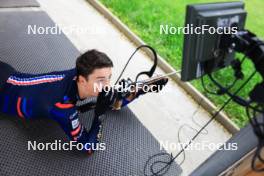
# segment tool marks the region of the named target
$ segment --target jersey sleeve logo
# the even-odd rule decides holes
[[[79,125],[79,121],[80,120],[76,119],[71,122],[72,126],[72,129],[76,129]]]

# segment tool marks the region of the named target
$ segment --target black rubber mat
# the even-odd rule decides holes
[[[103,124],[103,136],[102,140],[106,145],[106,150],[102,151],[96,151],[92,156],[88,156],[83,153],[76,151],[65,151],[61,150],[57,151],[48,150],[40,151],[28,151],[28,141],[35,141],[39,143],[53,142],[57,140],[67,141],[65,134],[59,126],[54,122],[48,119],[31,121],[24,123],[15,117],[0,115],[0,132],[1,136],[0,149],[0,175],[10,176],[21,175],[77,175],[100,176],[139,176],[143,175],[144,164],[151,155],[161,152],[159,143],[128,108],[124,108],[120,111],[112,112],[106,114]],[[54,24],[46,13],[40,12],[0,12],[0,56],[1,60],[9,63],[20,71],[34,73],[40,73],[70,68],[74,66],[75,60],[79,53],[77,50],[63,34],[59,35],[28,35],[24,30],[28,24],[36,24],[44,26],[49,26]],[[81,120],[88,130],[92,122],[93,112],[89,112],[81,115]],[[178,176],[181,172],[181,168],[174,162],[166,176]]]
[[[45,34],[33,34],[31,30],[28,35],[28,28],[36,26],[36,29],[46,27],[52,27],[56,26],[52,20],[48,16],[45,12],[0,12],[0,57],[1,61],[9,63],[16,69],[23,72],[36,73],[51,72],[49,71],[68,69],[74,67],[76,58],[80,53],[63,33],[53,34],[49,33]]]
[[[4,8],[19,7],[38,7],[40,6],[38,2],[35,0],[0,0],[0,8]]]

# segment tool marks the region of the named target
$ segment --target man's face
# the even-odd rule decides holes
[[[104,67],[106,68],[95,69],[89,76],[88,74],[88,78],[84,78],[83,76],[79,76],[78,83],[78,89],[80,98],[86,98],[92,96],[98,96],[99,91],[105,86],[109,86],[110,85],[110,81],[112,74],[112,68],[110,67]]]

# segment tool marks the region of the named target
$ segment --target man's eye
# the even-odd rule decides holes
[[[106,81],[104,80],[98,80],[95,82],[100,83],[104,83]]]

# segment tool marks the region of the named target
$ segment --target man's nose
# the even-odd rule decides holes
[[[110,79],[106,79],[105,85],[106,84],[108,86],[110,86]]]
[[[110,86],[110,81],[109,81],[105,83],[104,86]]]

